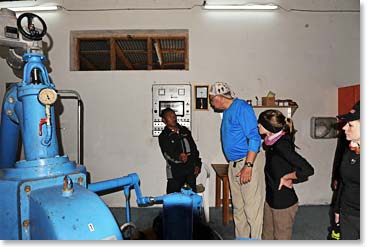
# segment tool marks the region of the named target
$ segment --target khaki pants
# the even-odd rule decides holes
[[[265,201],[264,214],[264,221],[262,239],[265,240],[291,240],[292,234],[292,230],[295,217],[296,213],[298,209],[298,203],[296,203],[290,207],[285,209],[273,209]]]
[[[246,238],[261,239],[263,219],[263,212],[265,197],[265,187],[264,166],[261,162],[255,163],[252,169],[252,176],[251,181],[245,184],[240,185],[240,178],[235,176],[241,170],[244,165],[245,158],[243,161],[236,163],[236,167],[233,167],[233,163],[232,160],[229,164],[228,174],[233,208],[233,214],[235,226],[235,232],[236,238]]]

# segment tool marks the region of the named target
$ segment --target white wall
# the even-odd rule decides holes
[[[131,10],[88,12],[61,11],[49,13],[38,13],[48,24],[48,31],[54,42],[49,58],[52,71],[50,75],[58,89],[74,89],[80,93],[85,105],[85,164],[92,175],[92,182],[114,178],[136,172],[141,177],[141,188],[144,195],[158,196],[165,193],[165,163],[160,151],[157,138],[153,138],[151,132],[151,88],[153,83],[210,83],[220,80],[227,81],[240,98],[255,100],[255,96],[265,96],[269,90],[275,92],[277,98],[291,98],[300,105],[293,118],[297,129],[296,144],[301,148],[300,153],[315,167],[315,174],[308,182],[296,186],[301,204],[328,204],[331,198],[330,177],[336,143],[336,139],[316,140],[310,138],[310,118],[314,116],[335,116],[337,112],[337,88],[344,85],[359,84],[359,39],[359,13],[337,13],[289,12],[282,10],[266,12],[206,11],[197,6],[189,10],[169,10],[153,11]],[[80,72],[70,71],[70,57],[69,35],[71,30],[100,30],[105,29],[189,29],[189,71],[118,71]],[[193,112],[193,134],[203,159],[210,163],[226,162],[221,150],[219,130],[220,126],[220,116],[212,111],[204,112]],[[163,7],[172,6],[183,7],[182,1],[127,1],[126,5],[121,1],[90,1],[86,7],[84,1],[62,1],[66,8],[113,8],[155,6],[161,2]],[[344,0],[302,1],[278,0],[282,6],[288,8],[323,9],[359,9],[359,1]],[[75,139],[72,121],[75,115],[65,112],[61,117],[64,124],[64,148],[71,158],[76,159],[75,146]],[[4,60],[0,60],[1,83],[16,79]],[[124,206],[124,200],[121,192],[102,197],[111,206]],[[214,206],[214,174],[211,175],[211,202]],[[191,0],[185,6],[202,2]],[[0,93],[3,94],[5,86],[1,86]],[[73,107],[65,103],[65,109]]]

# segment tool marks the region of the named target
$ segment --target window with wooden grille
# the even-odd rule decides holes
[[[71,56],[71,70],[78,71],[118,70],[189,70],[188,59],[188,30],[162,30],[128,31],[124,30],[122,31],[71,31],[71,45],[72,49]]]

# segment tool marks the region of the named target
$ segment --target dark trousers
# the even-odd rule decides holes
[[[340,219],[340,223],[341,239],[344,240],[356,240],[360,239],[360,217],[356,216],[354,216],[347,214],[343,214],[341,211]]]
[[[187,183],[194,192],[196,192],[196,176],[193,174],[192,174],[184,176],[176,177],[168,179],[167,183],[167,187],[166,190],[167,194],[175,192],[180,192],[185,183]]]

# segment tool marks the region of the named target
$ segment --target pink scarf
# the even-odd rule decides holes
[[[271,136],[266,136],[264,140],[264,141],[267,146],[271,146],[272,145],[284,135],[286,134],[285,131],[282,130],[278,132]]]

